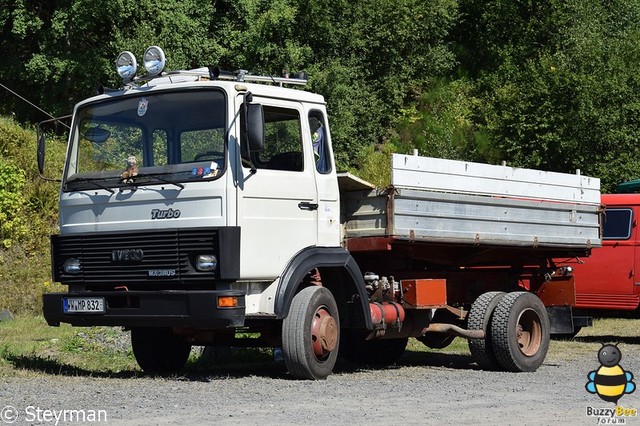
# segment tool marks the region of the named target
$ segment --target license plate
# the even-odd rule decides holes
[[[104,298],[99,297],[93,298],[88,298],[84,297],[82,298],[63,298],[63,309],[64,313],[105,313]]]

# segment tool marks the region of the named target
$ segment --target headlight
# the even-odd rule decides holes
[[[120,53],[116,61],[116,68],[118,73],[123,80],[123,81],[127,82],[131,81],[135,77],[137,70],[137,63],[135,57],[130,51],[125,51]]]
[[[165,55],[163,51],[160,47],[156,46],[151,46],[146,49],[144,54],[143,59],[144,66],[147,71],[149,75],[153,76],[157,75],[161,73],[165,66],[166,60]]]
[[[68,274],[77,274],[81,272],[81,263],[79,259],[75,258],[70,258],[64,261],[63,268],[64,272]]]
[[[215,270],[217,266],[217,259],[215,255],[198,255],[196,259],[196,270],[204,272],[210,272]]]

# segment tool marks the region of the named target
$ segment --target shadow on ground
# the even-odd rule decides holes
[[[123,379],[153,377],[160,377],[171,380],[207,382],[217,380],[255,376],[286,380],[291,379],[283,363],[277,363],[271,358],[262,357],[258,360],[251,360],[251,355],[242,354],[243,350],[233,351],[236,360],[219,360],[207,358],[202,358],[190,361],[180,373],[162,376],[147,374],[139,370],[109,371],[96,371],[60,362],[54,359],[41,357],[35,354],[29,355],[21,355],[5,354],[3,358],[17,368],[56,376],[66,376]],[[451,354],[431,352],[408,351],[394,364],[389,366],[369,365],[359,365],[339,358],[333,373],[342,374],[375,370],[391,370],[406,367],[436,367],[477,370],[478,368],[469,355]]]
[[[640,345],[640,336],[625,336],[603,335],[598,336],[576,336],[572,341],[587,343],[622,343],[636,345]]]
[[[134,370],[128,371],[107,372],[87,370],[83,368],[60,362],[54,359],[41,357],[37,355],[21,355],[5,354],[4,359],[13,365],[15,369],[20,369],[44,373],[52,375],[73,376],[120,378],[128,378],[141,376],[143,373]]]

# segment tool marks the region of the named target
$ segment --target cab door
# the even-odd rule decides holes
[[[340,216],[339,191],[336,173],[329,136],[329,131],[324,106],[314,105],[307,112],[308,136],[310,140],[308,144],[312,146],[313,152],[316,185],[318,196],[318,246],[335,247],[340,246]]]
[[[263,105],[265,124],[265,146],[261,152],[247,153],[243,148],[241,172],[237,181],[238,193],[238,223],[241,228],[241,278],[251,280],[273,280],[279,275],[294,255],[303,249],[317,244],[318,199],[314,175],[313,154],[311,147],[303,143],[303,125],[304,109],[300,103],[260,97],[254,94],[252,102]],[[242,103],[243,97],[239,95],[236,99],[238,106]]]
[[[590,257],[584,259],[584,263],[575,267],[575,279],[577,307],[584,308],[623,310],[635,309],[638,304],[638,292],[640,278],[638,274],[636,262],[637,250],[637,207],[620,205],[607,205],[605,212],[602,247],[593,249]]]

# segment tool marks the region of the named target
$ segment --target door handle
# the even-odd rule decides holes
[[[298,205],[298,207],[302,210],[304,210],[313,211],[318,209],[318,204],[316,203],[304,202],[300,202]]]

